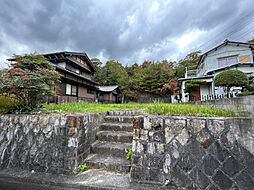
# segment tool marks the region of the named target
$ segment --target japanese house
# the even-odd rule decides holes
[[[87,53],[69,52],[64,51],[64,52],[51,53],[42,55],[49,61],[54,64],[56,70],[62,75],[61,79],[61,83],[58,84],[59,88],[57,92],[58,96],[50,99],[50,102],[60,103],[67,102],[81,101],[90,102],[94,102],[95,100],[96,85],[99,84],[92,80],[92,76],[96,71],[96,69],[86,54]]]
[[[47,103],[79,102],[83,101],[88,102],[113,103],[118,103],[118,99],[120,92],[118,86],[103,87],[101,86],[99,87],[97,82],[93,81],[92,77],[96,70],[95,66],[92,63],[86,53],[72,52],[62,51],[64,52],[60,52],[44,54],[43,55],[48,61],[54,65],[56,71],[62,75],[60,81],[61,81],[58,85],[59,89],[57,91],[58,96],[49,98]],[[15,58],[12,58],[8,61],[15,61]]]

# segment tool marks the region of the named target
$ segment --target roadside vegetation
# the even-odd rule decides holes
[[[55,104],[43,105],[46,109],[53,112],[54,111],[62,113],[95,113],[108,111],[113,110],[141,110],[145,113],[156,115],[187,115],[191,116],[212,117],[218,116],[225,117],[235,117],[236,113],[232,110],[225,110],[217,108],[213,108],[201,106],[185,104],[170,104],[155,102],[151,104],[140,104],[136,103],[120,104],[108,104],[88,103],[84,102],[82,103],[78,103],[74,102],[74,103]]]

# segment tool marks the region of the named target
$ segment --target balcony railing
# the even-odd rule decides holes
[[[198,71],[200,70],[187,70],[185,74],[185,78],[189,77],[193,77],[198,76]]]

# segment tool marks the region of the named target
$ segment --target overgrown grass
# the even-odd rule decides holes
[[[74,103],[55,104],[44,105],[44,107],[48,109],[49,110],[57,110],[61,112],[80,113],[92,112],[92,113],[109,111],[112,110],[136,110],[145,108],[149,105],[152,105],[150,104],[139,104],[135,103],[121,104],[102,104],[94,103],[80,102],[82,103],[72,102]]]
[[[45,108],[52,111],[56,110],[61,113],[61,112],[70,113],[90,113],[103,112],[113,110],[137,110],[142,109],[146,113],[157,115],[186,115],[206,117],[213,117],[217,116],[228,117],[235,117],[236,113],[232,110],[225,110],[217,108],[213,108],[201,106],[186,104],[171,104],[161,103],[155,102],[151,104],[140,104],[136,103],[120,104],[109,104],[87,103],[86,102],[80,103],[75,102],[73,103],[56,104],[44,105]]]
[[[188,115],[206,117],[212,117],[216,116],[229,117],[236,117],[236,113],[232,110],[225,110],[217,108],[213,108],[206,106],[201,106],[186,104],[169,104],[155,103],[153,104],[148,106],[145,110],[147,112],[151,114],[160,115]]]

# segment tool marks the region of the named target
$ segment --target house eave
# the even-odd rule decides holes
[[[253,63],[238,63],[230,65],[227,66],[212,70],[207,72],[206,74],[209,75],[214,74],[212,73],[216,72],[223,70],[226,70],[233,67],[244,66],[246,66],[253,67],[254,65]]]
[[[68,70],[60,66],[54,65],[54,67],[69,74],[74,75],[74,76],[87,81],[93,83],[95,85],[97,85],[100,84],[92,80],[87,78],[75,73],[75,72]]]

